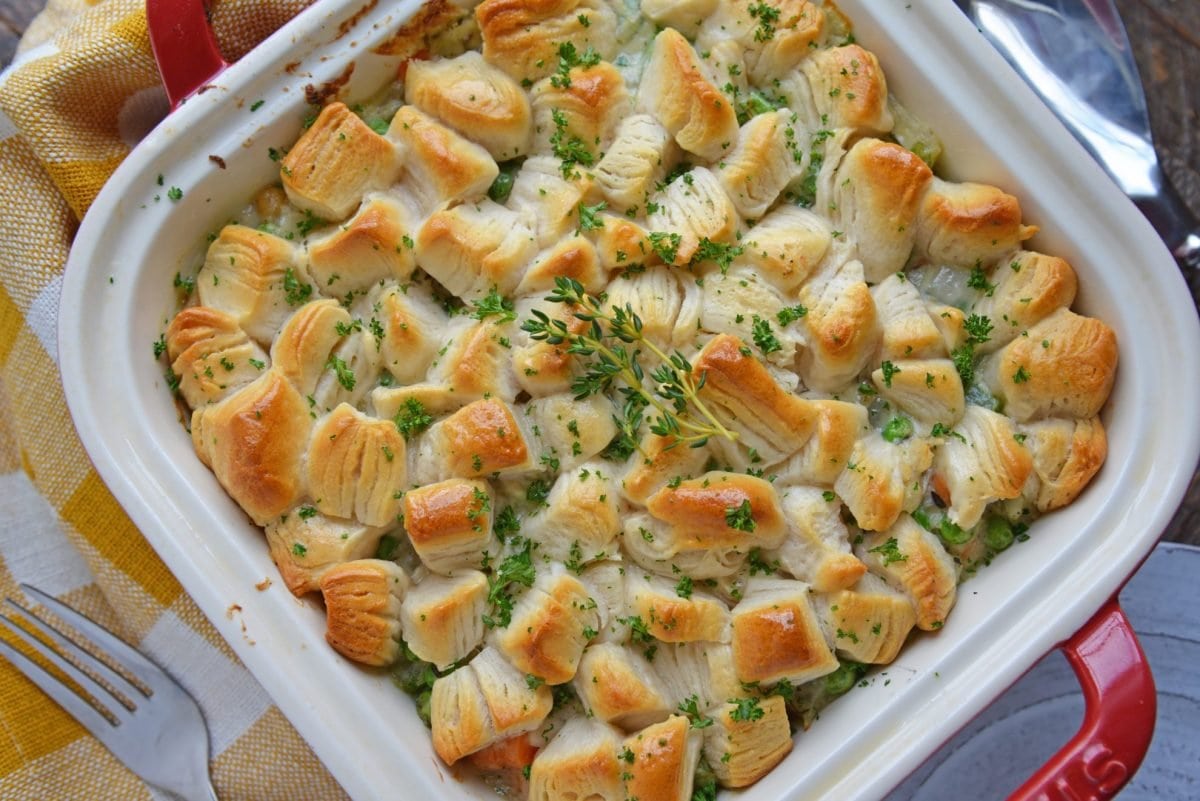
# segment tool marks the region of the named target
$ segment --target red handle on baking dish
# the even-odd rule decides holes
[[[148,28],[153,52],[173,111],[188,97],[200,89],[228,66],[219,49],[208,20],[205,0],[147,0],[146,8]]]
[[[1150,745],[1156,718],[1156,691],[1149,665],[1129,621],[1114,597],[1079,632],[1060,646],[1081,683],[1086,703],[1084,722],[1078,733],[1049,761],[1010,797],[1007,801],[1100,801],[1113,798],[1138,769]]]

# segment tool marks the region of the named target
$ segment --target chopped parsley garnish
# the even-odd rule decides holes
[[[300,507],[297,513],[301,519],[308,519],[316,515],[317,511],[315,507],[309,505]]]
[[[576,165],[592,166],[595,162],[595,158],[585,142],[577,136],[568,133],[568,122],[564,113],[555,107],[551,113],[555,129],[549,140],[554,156],[561,160],[560,169],[564,179],[580,178],[580,174],[575,169]]]
[[[731,720],[739,722],[749,722],[756,721],[764,717],[765,712],[760,706],[760,699],[753,697],[746,698],[728,699],[728,703],[736,704],[736,708],[730,712],[730,716]]]
[[[547,505],[546,502],[551,489],[550,483],[542,479],[535,479],[528,487],[526,491],[526,499],[530,502],[539,505]]]
[[[186,294],[190,294],[195,290],[195,277],[185,277],[177,272],[174,278],[173,284],[177,289],[181,290]]]
[[[588,206],[581,202],[577,205],[580,224],[579,229],[584,232],[601,229],[605,226],[602,218],[597,215],[607,207],[606,202],[602,201],[594,206]]]
[[[992,295],[996,287],[989,282],[987,275],[981,264],[977,261],[971,271],[967,284],[970,288],[982,291],[988,296]]]
[[[172,202],[176,202],[183,198],[183,192],[179,187],[173,186],[168,189],[167,196]]]
[[[782,350],[782,345],[773,332],[769,321],[754,314],[752,328],[752,337],[755,344],[764,355]]]
[[[301,284],[291,266],[285,269],[283,280],[283,287],[285,294],[285,300],[289,305],[294,306],[302,304],[308,301],[313,292],[313,287],[308,284]]]
[[[779,9],[764,2],[751,3],[747,9],[750,16],[758,21],[758,26],[754,34],[754,41],[759,42],[767,42],[773,38],[775,31],[774,23],[778,22],[781,13]]]
[[[360,319],[356,319],[348,324],[340,322],[335,323],[335,332],[342,337],[347,336],[354,331],[362,331],[362,322]]]
[[[898,416],[891,419],[884,427],[882,431],[882,435],[885,440],[892,443],[897,443],[907,439],[912,436],[914,430],[912,422],[906,417]]]
[[[747,532],[755,532],[756,524],[753,517],[752,508],[749,499],[744,499],[740,506],[727,508],[725,512],[726,525],[730,528]]]
[[[1030,378],[1030,374],[1024,365],[1021,365],[1012,377],[1013,382],[1018,384],[1027,382]]]
[[[703,729],[712,726],[715,721],[711,718],[704,716],[698,708],[698,696],[694,694],[689,697],[677,707],[678,711],[687,716],[691,723],[691,727],[697,729]]]
[[[653,250],[663,261],[669,264],[674,262],[682,242],[682,237],[679,233],[651,232],[649,238]]]
[[[584,52],[582,56],[579,55],[577,49],[573,43],[568,41],[560,44],[558,49],[559,61],[556,73],[550,77],[551,84],[556,88],[566,88],[571,86],[570,70],[575,67],[589,68],[598,65],[602,59],[600,55],[589,46]]]
[[[520,527],[520,522],[513,507],[509,506],[505,506],[495,517],[493,521],[493,530],[501,543],[506,542],[509,536],[519,533]]]
[[[501,296],[494,285],[483,298],[472,302],[474,310],[470,316],[481,321],[490,317],[497,317],[500,323],[512,321],[517,317],[512,301]]]
[[[527,540],[522,550],[507,557],[498,565],[491,579],[487,601],[494,614],[484,616],[483,621],[489,628],[504,628],[512,621],[513,601],[507,590],[510,584],[517,583],[529,588],[537,577],[531,556],[532,542]]]
[[[394,536],[385,534],[381,538],[378,544],[374,558],[384,560],[391,560],[395,555],[400,541]]]
[[[882,544],[874,548],[868,550],[869,553],[879,553],[885,567],[895,562],[903,562],[907,561],[907,556],[900,551],[898,545],[898,541],[895,537],[891,537]]]
[[[803,304],[790,307],[786,307],[782,309],[777,313],[776,318],[781,326],[786,326],[795,321],[807,315],[807,309]]]
[[[430,426],[434,418],[428,413],[423,405],[417,398],[409,397],[404,402],[394,418],[395,425],[407,441]]]
[[[693,256],[690,263],[694,265],[707,261],[711,261],[717,264],[722,274],[726,274],[733,261],[744,252],[744,247],[715,242],[705,237],[700,240],[696,252]]]
[[[822,496],[823,500],[827,502],[831,502],[835,501],[837,497],[835,492],[831,490],[827,490],[822,492]]]
[[[881,366],[884,384],[890,388],[892,385],[892,380],[895,375],[902,371],[890,361],[884,361]]]
[[[630,642],[635,643],[649,645],[643,652],[647,659],[652,661],[658,647],[646,624],[639,615],[622,618],[617,618],[618,622],[630,627]]]
[[[780,564],[778,560],[771,562],[767,562],[763,557],[760,548],[752,548],[749,553],[747,559],[747,563],[750,568],[750,574],[752,577],[761,573],[767,575],[773,575]]]
[[[975,356],[973,344],[968,342],[955,349],[951,354],[951,358],[958,373],[964,387],[968,387],[973,383],[975,374]]]
[[[153,351],[155,359],[160,358],[167,350],[167,345],[164,334],[160,334],[160,336],[153,344]]]
[[[689,599],[693,593],[693,579],[689,576],[682,576],[675,586],[676,595],[685,599]]]
[[[961,434],[952,430],[952,429],[939,422],[934,424],[931,429],[930,436],[935,437],[954,437],[966,444],[966,438]]]
[[[970,341],[974,344],[982,344],[987,342],[990,338],[990,334],[994,327],[990,319],[986,316],[972,314],[964,322],[964,328]]]
[[[325,366],[325,368],[334,370],[338,381],[341,386],[348,391],[352,391],[355,387],[356,383],[356,378],[352,369],[348,367],[344,360],[332,354],[331,353]]]
[[[307,552],[307,547],[301,543],[297,542],[298,543],[293,543],[292,552],[295,556],[300,557],[304,557]]]

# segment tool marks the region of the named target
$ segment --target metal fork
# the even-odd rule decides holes
[[[206,724],[195,700],[164,671],[145,656],[91,620],[32,586],[21,584],[22,591],[69,625],[99,654],[131,675],[142,687],[129,680],[100,659],[62,635],[37,614],[9,598],[5,599],[15,616],[50,640],[59,649],[51,648],[8,615],[0,613],[0,621],[13,633],[93,696],[90,702],[13,646],[0,638],[0,654],[75,718],[133,772],[151,786],[189,801],[218,801],[208,775],[209,742]]]

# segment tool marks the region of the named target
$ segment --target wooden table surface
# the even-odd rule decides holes
[[[1158,153],[1165,171],[1196,216],[1200,219],[1200,3],[1196,0],[1116,0],[1126,24],[1147,93],[1150,115]],[[6,65],[12,58],[18,39],[30,21],[45,4],[45,0],[0,0],[0,66]],[[1193,476],[1187,498],[1164,535],[1168,539],[1200,545],[1200,471]],[[1185,354],[1185,369],[1200,370],[1200,354]]]

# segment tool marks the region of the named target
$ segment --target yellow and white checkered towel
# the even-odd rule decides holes
[[[197,698],[208,720],[213,750],[212,777],[222,799],[341,799],[345,794],[195,606],[105,488],[80,445],[66,408],[56,357],[56,327],[63,268],[77,224],[113,170],[165,112],[167,106],[151,53],[143,0],[53,0],[30,28],[15,66],[0,79],[0,361],[0,594],[20,598],[17,584],[25,581],[61,598],[129,640],[170,671]],[[7,662],[0,662],[0,798],[10,801],[44,801],[159,798]],[[226,58],[237,58],[307,4],[308,0],[213,0],[210,15]]]

